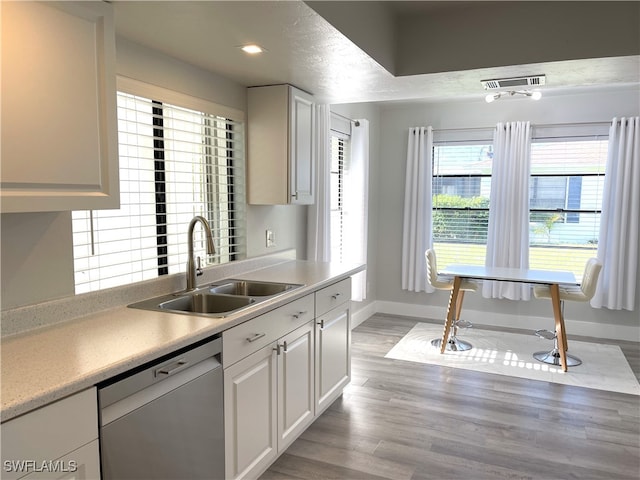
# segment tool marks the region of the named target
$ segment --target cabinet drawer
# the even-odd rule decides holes
[[[315,313],[317,317],[324,314],[330,310],[343,303],[350,300],[351,296],[351,278],[349,277],[341,281],[320,290],[315,293],[316,307]]]
[[[308,295],[223,332],[223,364],[225,368],[265,346],[314,318],[314,300],[313,295]]]

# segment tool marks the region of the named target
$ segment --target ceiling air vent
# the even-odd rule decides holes
[[[480,81],[486,90],[507,89],[511,88],[528,87],[536,87],[545,85],[545,75],[537,75],[533,76],[485,80]]]

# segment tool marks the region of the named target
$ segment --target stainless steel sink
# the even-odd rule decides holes
[[[235,280],[229,280],[213,285],[208,288],[209,292],[237,296],[249,296],[260,297],[278,295],[302,286],[298,284],[294,284],[270,282]]]
[[[181,292],[161,296],[149,299],[129,305],[130,308],[196,315],[205,315],[215,317],[223,317],[235,313],[276,296],[283,294],[303,286],[299,284],[294,284],[274,282],[248,281],[232,279],[221,281],[202,287],[190,292]]]
[[[188,312],[210,314],[219,314],[232,312],[255,303],[254,298],[243,296],[232,296],[203,293],[196,293],[179,297],[159,304],[159,307],[164,310],[175,310],[184,312]]]

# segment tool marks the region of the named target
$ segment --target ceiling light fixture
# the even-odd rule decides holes
[[[542,93],[539,91],[533,91],[533,92],[525,90],[521,91],[518,90],[514,91],[506,91],[494,93],[486,94],[485,100],[488,104],[504,96],[510,96],[521,95],[529,97],[533,100],[538,100],[542,97]]]
[[[240,47],[244,52],[253,55],[261,53],[265,51],[263,48],[256,44],[248,44]]]

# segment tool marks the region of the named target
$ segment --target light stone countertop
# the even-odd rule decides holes
[[[364,270],[365,265],[309,262],[293,260],[244,273],[233,278],[305,284],[303,287],[273,298],[225,318],[216,318],[141,310],[120,306],[5,338],[1,342],[1,421],[7,420],[82,390],[130,369],[220,332],[275,308]]]

